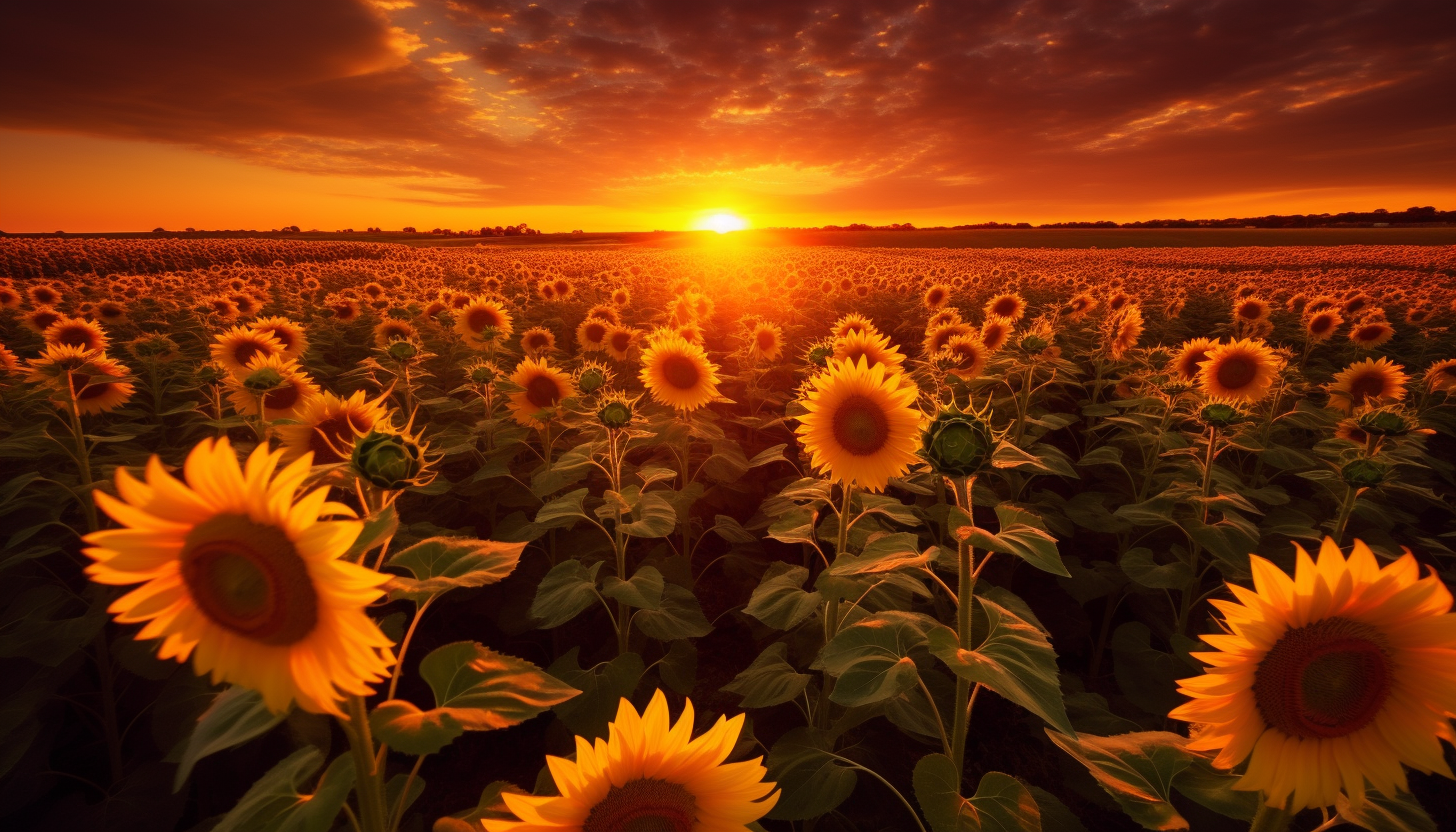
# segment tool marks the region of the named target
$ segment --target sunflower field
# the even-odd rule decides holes
[[[560,247],[415,248],[377,243],[216,240],[9,239],[0,239],[0,817],[4,829],[352,832],[548,832],[1286,830],[1456,828],[1456,613],[1456,248],[1375,246],[1094,250]]]

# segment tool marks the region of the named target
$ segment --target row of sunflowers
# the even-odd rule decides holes
[[[357,242],[0,239],[0,385],[1,663],[0,815],[16,828],[665,832],[791,829],[1008,830],[1433,828],[1456,813],[1448,788],[1456,712],[1456,622],[1450,589],[1456,533],[1456,253],[1442,248],[1031,250],[413,248]]]

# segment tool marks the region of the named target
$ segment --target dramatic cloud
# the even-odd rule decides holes
[[[706,191],[792,213],[998,205],[1118,206],[1283,191],[1404,187],[1429,190],[1456,184],[1456,6],[1446,0],[1350,2],[1240,0],[975,2],[589,0],[585,2],[275,0],[174,2],[8,4],[0,14],[0,126],[177,143],[286,169],[370,176],[424,175],[439,182],[418,187],[419,202],[440,205],[614,205],[636,209]]]

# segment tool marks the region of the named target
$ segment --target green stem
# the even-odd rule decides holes
[[[849,533],[849,517],[853,490],[853,486],[846,482],[843,486],[842,504],[838,519],[838,529],[837,544],[835,553],[837,557],[845,553],[847,549]],[[827,728],[830,699],[833,689],[833,678],[827,670],[823,673],[818,705],[815,712],[815,720],[818,728]],[[824,613],[824,644],[828,644],[836,634],[839,624],[839,599],[831,593],[826,602]]]
[[[391,814],[391,821],[389,827],[390,832],[397,832],[402,821],[410,790],[425,759],[429,755],[425,754],[417,757],[413,766],[407,777],[397,802]]]
[[[387,832],[387,817],[382,786],[379,775],[383,767],[375,763],[373,744],[365,703],[361,697],[352,696],[347,699],[349,718],[343,725],[349,737],[356,770],[355,790],[359,806],[359,818],[362,832]]]
[[[1286,832],[1294,815],[1282,809],[1269,806],[1262,799],[1250,826],[1250,832]],[[1260,793],[1261,799],[1264,794]]]
[[[1333,536],[1337,545],[1342,542],[1345,530],[1354,508],[1359,488],[1347,485],[1347,492],[1341,506],[1337,521],[1333,530]]]
[[[1193,576],[1182,594],[1176,628],[1177,633],[1184,633],[1191,615],[1195,599],[1200,593],[1201,560],[1202,546],[1195,540],[1190,543],[1190,569]],[[1214,463],[1216,455],[1217,437],[1217,428],[1211,424],[1208,429],[1207,445],[1201,487],[1202,507],[1201,522],[1206,525],[1209,518],[1208,499],[1211,495]]]
[[[958,547],[957,629],[960,649],[972,650],[972,607],[974,595],[974,551],[965,537],[957,533]],[[970,681],[957,674],[950,757],[957,771],[957,784],[962,779],[964,768],[964,758],[968,729],[970,694]],[[957,505],[962,507],[969,518],[972,510],[971,489],[974,477],[969,477],[955,484]]]

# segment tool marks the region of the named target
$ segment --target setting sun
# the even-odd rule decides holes
[[[730,232],[744,230],[749,227],[748,221],[734,213],[728,212],[716,212],[706,216],[696,224],[696,230],[710,230],[720,234],[726,234]]]

